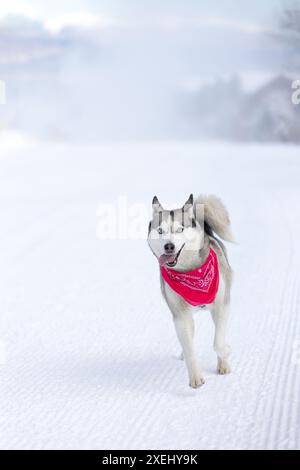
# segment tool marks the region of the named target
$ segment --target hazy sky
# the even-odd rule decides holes
[[[7,113],[6,120],[29,132],[72,138],[84,135],[88,139],[101,137],[105,138],[166,137],[184,135],[182,116],[191,105],[187,98],[204,84],[239,76],[247,88],[272,74],[281,72],[283,54],[277,42],[272,40],[270,30],[277,27],[278,15],[284,4],[284,0],[58,0],[0,0],[0,78],[6,80],[10,105],[6,107]],[[3,19],[8,14],[18,15]]]
[[[209,1],[205,0],[53,0],[49,1],[33,0],[2,0],[0,6],[0,14],[2,15],[7,12],[22,12],[47,18],[62,15],[76,11],[86,11],[100,15],[116,17],[132,17],[143,15],[152,17],[157,16],[195,16],[193,15],[214,16],[239,20],[246,22],[265,22],[271,17],[274,11],[284,3],[284,0],[246,0],[242,1],[232,0],[213,0]]]

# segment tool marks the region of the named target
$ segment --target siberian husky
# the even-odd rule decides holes
[[[232,271],[228,261],[226,249],[219,237],[228,242],[234,242],[228,213],[222,202],[216,196],[200,196],[194,201],[192,193],[182,208],[173,210],[165,210],[155,196],[152,201],[153,213],[148,232],[148,244],[159,262],[161,285],[161,291],[173,316],[176,332],[182,348],[182,356],[185,361],[189,378],[189,385],[194,388],[200,387],[205,381],[196,355],[193,338],[194,334],[193,312],[199,309],[209,309],[215,326],[214,347],[218,360],[217,370],[220,375],[230,373],[230,366],[228,360],[230,353],[230,347],[226,341],[226,327],[229,314]]]

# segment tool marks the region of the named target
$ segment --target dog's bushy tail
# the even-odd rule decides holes
[[[194,204],[194,210],[197,204],[204,204],[204,219],[205,225],[207,229],[212,231],[224,240],[229,242],[236,243],[231,229],[230,220],[228,212],[222,201],[217,197],[213,195],[201,195],[195,199]],[[195,215],[197,219],[197,212],[195,209]]]

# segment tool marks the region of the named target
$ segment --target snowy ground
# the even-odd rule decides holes
[[[0,448],[23,448],[178,449],[287,449],[300,448],[300,289],[299,268],[300,256],[300,161],[298,148],[287,147],[180,144],[141,144],[87,147],[25,143],[16,149],[0,144],[0,338],[1,342],[0,389]],[[157,264],[144,241],[98,241],[96,235],[96,210],[100,202],[117,202],[119,196],[127,196],[129,201],[149,204],[155,192],[164,201],[182,203],[191,192],[214,192],[222,197],[230,209],[234,233],[241,244],[230,247],[230,257],[235,273],[230,330],[233,373],[229,376],[216,376],[216,357],[212,349],[212,325],[208,312],[200,312],[196,320],[198,349],[207,383],[199,390],[189,389],[185,367],[177,358],[179,349],[170,315],[160,295]]]

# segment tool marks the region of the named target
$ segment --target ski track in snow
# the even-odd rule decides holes
[[[300,449],[300,354],[296,352],[300,346],[299,277],[300,195],[300,161],[298,147],[180,143],[157,143],[80,146],[40,143],[21,148],[6,155],[3,149],[0,161],[0,241],[0,341],[6,357],[0,367],[0,449]],[[156,193],[163,202],[182,204],[190,193],[215,193],[224,200],[231,214],[233,229],[239,244],[228,247],[231,263],[235,272],[229,337],[232,348],[232,374],[225,376],[216,375],[216,358],[212,348],[213,328],[208,312],[196,313],[196,334],[197,348],[207,383],[198,390],[190,390],[184,365],[178,358],[180,351],[170,314],[160,295],[158,266],[144,240],[96,240],[96,211],[99,203],[117,202],[119,196],[127,196],[130,202],[149,204]]]

